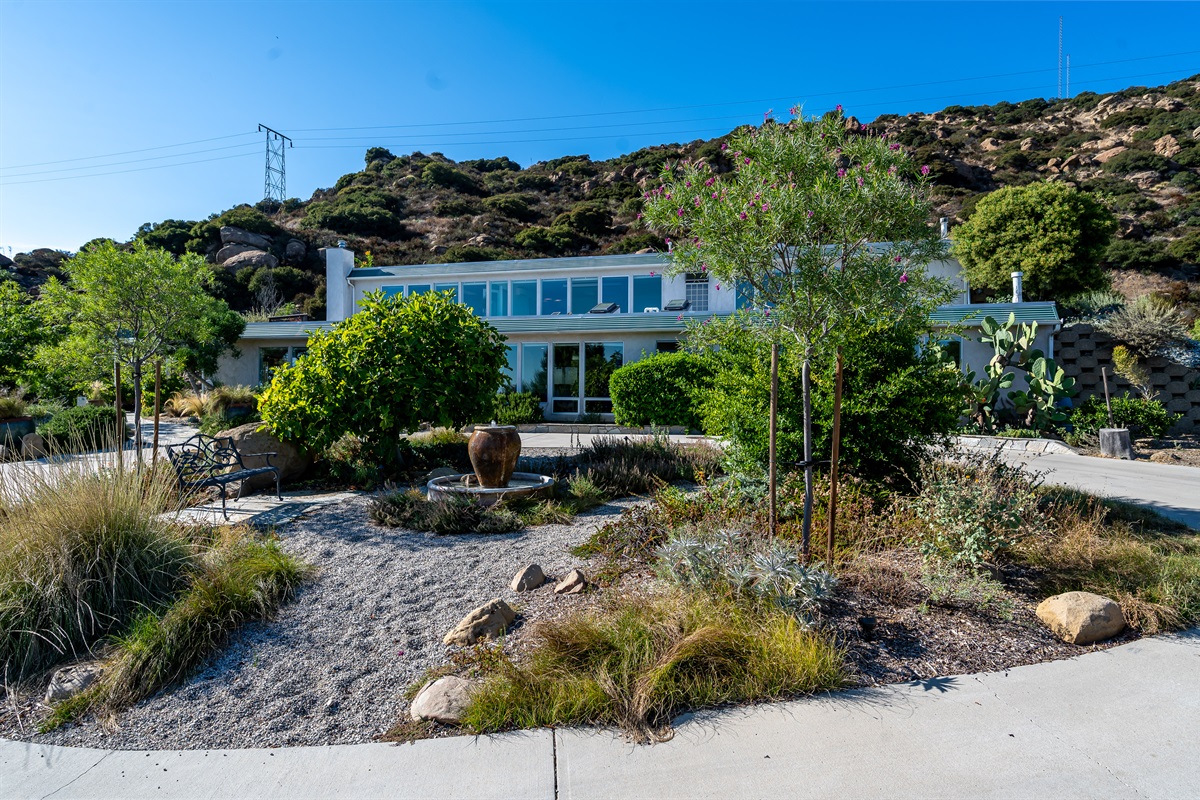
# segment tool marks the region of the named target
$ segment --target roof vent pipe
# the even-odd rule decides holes
[[[948,217],[941,217],[939,221],[940,227],[940,237],[944,239],[948,238],[949,228],[949,222]]]
[[[1023,303],[1023,272],[1019,271],[1015,271],[1011,273],[1012,281],[1012,303]]]

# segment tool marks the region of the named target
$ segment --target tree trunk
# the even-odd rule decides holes
[[[117,466],[119,471],[123,470],[123,446],[125,429],[121,393],[121,372],[119,359],[114,362],[115,409],[117,413],[117,434],[115,444]]]
[[[779,345],[776,341],[771,347],[771,382],[769,432],[769,535],[773,540],[778,532],[777,497],[777,427],[779,383],[778,369],[779,359]]]
[[[810,385],[810,358],[806,355],[802,367],[803,425],[804,460],[805,464],[804,475],[805,493],[802,529],[802,553],[806,564],[810,558],[810,540],[813,505],[812,427],[812,417]]]
[[[142,363],[139,359],[133,363],[134,405],[134,432],[135,464],[138,471],[142,469],[142,449],[143,439],[141,427],[142,390]]]
[[[835,549],[838,478],[838,463],[840,447],[840,426],[843,383],[843,371],[842,350],[840,346],[837,351],[831,452],[830,471],[830,490],[828,516],[827,547],[827,556],[829,564],[833,564]]]

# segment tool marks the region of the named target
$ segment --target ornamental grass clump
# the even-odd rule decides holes
[[[790,614],[762,611],[698,596],[672,594],[652,599],[623,597],[601,607],[538,623],[532,633],[532,650],[520,665],[507,660],[495,674],[481,683],[463,717],[464,726],[477,733],[553,725],[618,725],[638,741],[670,739],[670,719],[682,711],[735,702],[779,699],[839,688],[848,681],[841,651],[825,637],[804,627]]]
[[[162,689],[178,683],[222,645],[232,631],[247,621],[269,618],[311,572],[310,566],[282,550],[274,539],[259,537],[246,528],[226,532],[202,551],[187,574],[188,586],[162,613],[144,613],[124,632],[114,638],[98,682],[81,694],[58,705],[42,727],[46,731],[87,712],[111,713],[132,705]]]
[[[106,462],[77,460],[62,463],[49,470],[17,466],[0,474],[0,664],[5,679],[22,681],[59,662],[87,654],[96,642],[127,624],[140,610],[161,604],[184,584],[184,574],[194,561],[187,535],[161,515],[173,504],[174,484],[165,473],[123,471]]]

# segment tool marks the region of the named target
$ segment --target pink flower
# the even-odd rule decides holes
[[[839,168],[837,171],[837,177],[841,178],[845,177],[847,171],[843,168]]]
[[[686,187],[690,188],[692,185],[690,181],[687,181],[685,185],[686,185]]]
[[[765,312],[765,316],[769,317],[770,315],[770,309],[767,309]]]
[[[713,192],[711,196],[712,199],[717,199],[718,197],[718,193],[714,192]]]
[[[864,131],[867,130],[867,124],[863,123],[860,126],[860,130]]]
[[[840,113],[843,111],[843,107],[841,104],[837,104],[836,107],[836,111]]]
[[[761,207],[762,210],[764,211],[768,210],[769,206],[769,204],[767,203],[763,203]]]
[[[858,177],[857,180],[858,186],[862,187],[864,184],[864,180],[862,177]]]
[[[681,217],[684,216],[684,210],[681,206],[677,211],[677,216]]]
[[[636,216],[637,219],[641,219],[643,218],[643,214],[642,213],[638,213]]]
[[[790,116],[797,116],[799,111],[799,106],[793,105],[789,110]]]
[[[748,165],[752,162],[750,157],[745,157],[744,159],[744,163]]]
[[[668,192],[665,196],[665,199],[669,200],[672,199],[672,195],[669,193]]]
[[[747,215],[744,211],[740,213],[739,217],[743,220],[747,219]]]
[[[649,273],[650,277],[653,277],[657,274],[653,271],[652,271]]]
[[[773,109],[769,109],[768,111],[763,114],[763,122],[765,123],[770,116],[773,112]]]
[[[810,218],[815,214],[812,210],[808,210],[806,213],[807,217]]]
[[[707,271],[707,267],[706,264],[702,264],[701,266],[701,270],[702,272],[706,272]]]
[[[683,315],[681,314],[680,313],[677,317],[677,321],[682,321],[683,319]]]
[[[720,286],[718,283],[715,287],[715,290],[719,291],[721,287]]]
[[[893,151],[896,151],[900,149],[900,145],[897,143],[893,143],[889,145],[889,149]]]
[[[924,176],[928,175],[930,171],[930,167],[927,165],[923,165],[920,169],[920,173]]]
[[[723,152],[727,150],[728,146],[727,143],[723,142],[720,146],[720,150]]]
[[[902,284],[906,284],[908,281],[908,277],[906,271],[900,275],[899,282]]]
[[[715,181],[715,177],[711,177],[706,180],[704,185],[707,187],[712,186]]]
[[[902,261],[902,257],[900,256],[896,256],[894,260],[895,260],[896,263],[900,263]]]
[[[701,206],[701,200],[699,196],[694,197],[694,206],[698,208]]]

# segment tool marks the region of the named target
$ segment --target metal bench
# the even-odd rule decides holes
[[[235,501],[241,498],[246,479],[263,474],[274,473],[277,498],[281,500],[280,487],[280,469],[270,464],[270,459],[278,453],[264,453],[242,454],[231,439],[227,437],[220,438],[198,433],[184,443],[167,447],[168,458],[176,472],[180,488],[185,491],[207,487],[220,487],[223,517],[228,520],[226,501],[226,488],[230,482],[241,481]],[[246,456],[266,458],[266,466],[247,467],[243,460]]]

